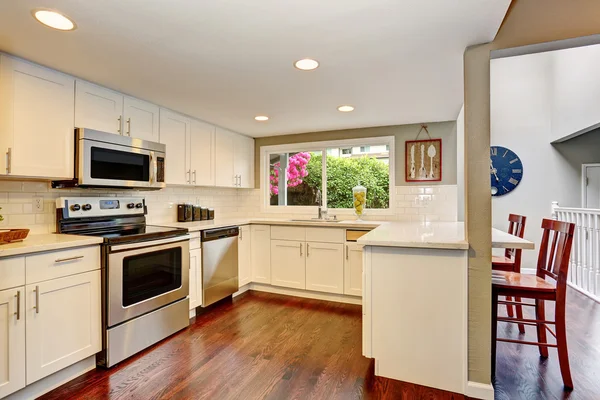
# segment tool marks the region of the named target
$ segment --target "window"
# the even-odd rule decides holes
[[[353,210],[352,187],[361,184],[367,188],[367,209],[390,209],[393,180],[393,148],[394,137],[379,137],[381,138],[357,139],[342,141],[275,146],[264,147],[260,152],[264,163],[262,170],[268,184],[263,186],[264,204],[271,210],[292,206],[300,210],[301,206],[308,207],[325,206],[330,209]]]

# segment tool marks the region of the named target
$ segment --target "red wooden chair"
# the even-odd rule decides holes
[[[503,271],[520,273],[522,249],[506,249],[505,252],[504,257],[494,256],[492,258],[492,270],[499,271]],[[514,214],[509,214],[509,222],[508,233],[516,236],[520,238],[524,237],[525,226],[527,217]],[[522,307],[521,305],[515,305],[516,313],[517,318],[523,318]],[[509,317],[513,317],[513,304],[506,304],[507,313]],[[525,333],[525,328],[524,324],[518,324],[519,333]],[[521,299],[516,297],[515,301],[520,303]],[[510,296],[505,299],[510,302],[512,299]]]
[[[559,221],[544,219],[542,225],[543,233],[539,253],[536,276],[513,272],[493,271],[492,276],[492,376],[495,376],[496,346],[497,341],[535,345],[539,347],[540,355],[544,358],[548,357],[548,347],[557,347],[558,355],[563,382],[567,389],[573,389],[568,356],[565,316],[567,280],[575,224]],[[536,319],[510,318],[498,317],[498,304],[508,303],[517,304],[510,301],[499,301],[499,296],[508,296],[535,299],[535,304],[520,303],[524,305],[535,307]],[[537,326],[537,342],[532,342],[501,338],[497,338],[497,321],[520,323]],[[555,321],[549,321],[545,319],[545,304],[546,300],[555,301]],[[556,344],[547,343],[546,329],[556,338]],[[556,283],[546,282],[546,277],[552,278]],[[549,324],[555,325],[555,332],[550,329]]]

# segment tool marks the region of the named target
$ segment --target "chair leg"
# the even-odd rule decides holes
[[[544,300],[536,299],[535,302],[536,320],[545,320],[545,307]],[[546,324],[542,323],[537,323],[537,338],[539,343],[547,343],[547,339]],[[541,356],[547,359],[548,355],[548,347],[544,346],[539,346],[540,357]]]
[[[557,298],[555,311],[556,335],[558,355],[562,378],[565,388],[572,390],[573,388],[573,384],[570,369],[567,344],[566,331],[565,304],[565,298],[561,301]]]
[[[508,304],[506,304],[507,315],[512,318],[514,316],[513,312],[513,308],[512,305]],[[506,301],[512,301],[512,297],[510,296],[506,296]]]
[[[495,377],[496,361],[496,356],[497,334],[497,329],[498,307],[498,293],[492,289],[492,294],[491,331],[491,375],[492,381]]]
[[[522,306],[520,305],[516,305],[515,307],[516,313],[516,317],[519,319],[523,319],[523,315]],[[523,324],[518,324],[518,328],[520,333],[523,334],[525,333],[525,325]],[[515,297],[515,301],[517,302],[521,302],[521,298],[519,297]]]

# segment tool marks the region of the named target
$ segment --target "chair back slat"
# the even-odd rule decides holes
[[[509,214],[508,218],[509,222],[508,233],[523,239],[524,235],[526,221],[526,217],[521,215],[513,214]],[[520,265],[521,255],[522,249],[505,249],[505,258],[515,258],[515,263],[519,263],[518,267],[520,270]]]
[[[543,219],[541,226],[543,230],[542,238],[539,251],[537,270],[537,276],[543,279],[547,276],[557,281],[557,289],[565,290],[566,284],[573,238],[575,224],[562,221]]]

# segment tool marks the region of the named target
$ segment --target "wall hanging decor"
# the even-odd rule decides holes
[[[405,141],[405,182],[442,181],[442,139],[433,139],[429,133],[426,125],[422,124],[414,141]],[[422,140],[418,140],[419,136],[423,130],[427,133],[428,139]]]

